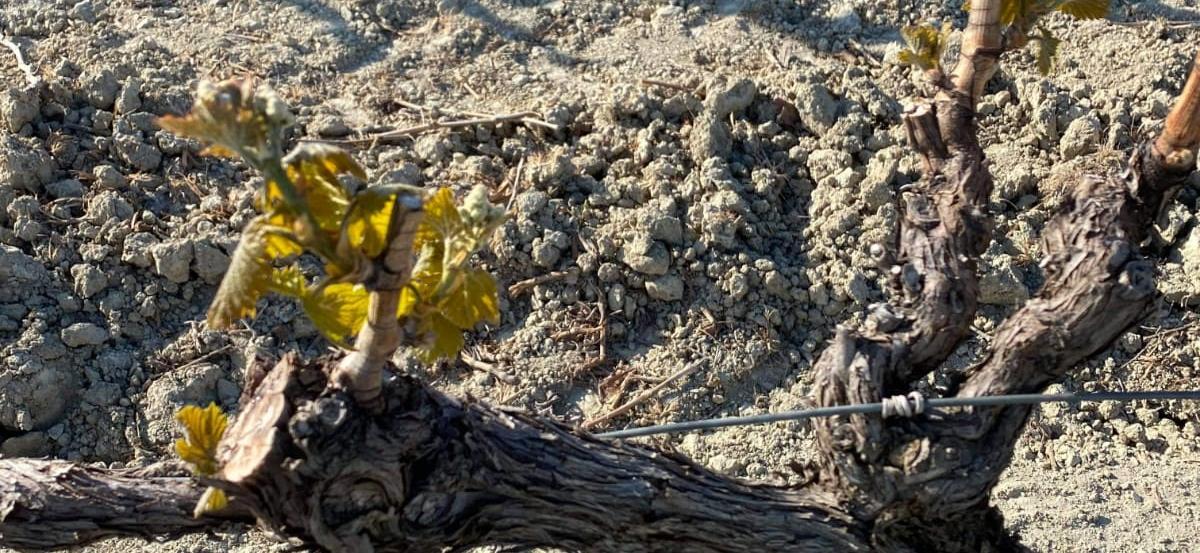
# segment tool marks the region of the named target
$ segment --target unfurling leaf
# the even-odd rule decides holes
[[[1037,66],[1039,72],[1043,75],[1049,75],[1053,67],[1059,46],[1061,41],[1053,36],[1046,29],[1041,29],[1041,34],[1037,39],[1038,45]]]
[[[185,438],[176,441],[175,448],[181,459],[189,464],[195,474],[202,476],[212,476],[218,471],[219,467],[216,455],[218,445],[227,428],[228,418],[215,403],[211,403],[206,408],[190,405],[183,407],[176,415],[176,419],[183,427]],[[207,512],[223,509],[228,503],[226,495],[221,489],[207,488],[193,511],[194,516],[198,517]]]
[[[302,247],[292,239],[283,228],[273,228],[269,226],[262,232],[263,237],[264,251],[267,258],[271,260],[278,259],[282,259],[290,256],[297,255],[302,252]]]
[[[495,282],[490,274],[480,269],[469,269],[457,278],[457,283],[440,303],[442,314],[460,329],[469,330],[480,322],[499,323],[498,293]]]
[[[300,247],[288,238],[285,230],[270,225],[266,216],[258,216],[251,220],[244,229],[242,238],[231,259],[230,264],[207,312],[207,325],[213,329],[228,328],[237,320],[254,315],[257,301],[270,287],[273,260],[300,253]]]
[[[1000,23],[1004,25],[1011,25],[1020,18],[1028,20],[1036,17],[1035,9],[1036,5],[1036,0],[1001,0],[1001,4]]]
[[[215,84],[205,81],[199,84],[195,103],[189,113],[183,117],[167,116],[157,119],[160,126],[177,134],[211,143],[205,152],[230,158],[235,154],[246,157],[252,164],[265,160],[278,150],[281,129],[295,121],[286,105],[266,86],[255,86],[254,81],[234,79]]]
[[[369,299],[369,293],[363,286],[351,283],[335,283],[312,289],[302,299],[303,308],[318,330],[333,343],[345,346],[361,329],[367,318]]]
[[[302,251],[297,244],[286,237],[286,231],[269,225],[261,215],[250,221],[243,232],[243,237],[233,255],[228,268],[209,308],[207,315],[208,327],[215,329],[229,328],[236,320],[254,316],[258,299],[269,289],[272,276],[272,260],[298,254]]]
[[[426,244],[422,249],[414,265],[409,282],[402,290],[398,310],[398,317],[404,317],[410,315],[419,304],[426,303],[435,297],[443,276],[442,265],[444,244],[440,242]]]
[[[449,189],[440,189],[424,205],[424,217],[417,229],[413,248],[420,252],[408,284],[402,291],[397,316],[416,320],[416,327],[424,336],[424,346],[419,348],[420,356],[427,361],[456,356],[463,345],[462,332],[475,327],[479,322],[499,322],[498,291],[493,277],[485,271],[468,267],[470,258],[504,218],[504,211],[488,202],[485,188],[477,187],[466,197],[461,208],[455,205],[453,194]]]
[[[202,495],[193,511],[193,517],[198,518],[206,513],[218,511],[225,508],[228,504],[227,498],[223,490],[209,486]]]
[[[1000,11],[1000,23],[1004,25],[1010,25],[1021,20],[1028,26],[1032,26],[1038,18],[1052,11],[1059,11],[1079,19],[1098,19],[1106,17],[1109,10],[1110,0],[1001,0]],[[970,11],[972,3],[968,1],[963,4],[963,11]]]
[[[328,233],[335,233],[339,231],[349,203],[349,194],[338,179],[339,174],[350,174],[360,179],[366,179],[365,172],[349,153],[334,146],[312,143],[303,143],[286,156],[283,160],[287,175],[312,214],[321,230]],[[269,206],[280,199],[282,195],[275,183],[268,183],[266,198]]]
[[[469,226],[488,229],[486,234],[490,234],[490,230],[504,221],[506,217],[505,208],[491,203],[488,198],[488,189],[484,186],[475,186],[464,199],[460,214],[463,221]]]
[[[270,291],[283,295],[296,298],[303,298],[308,292],[308,287],[306,279],[300,269],[297,265],[288,265],[290,266],[275,270],[270,273],[269,280],[267,287]]]
[[[194,405],[187,405],[178,411],[175,418],[182,425],[185,437],[176,441],[175,448],[181,459],[191,465],[194,472],[203,476],[215,474],[219,468],[216,457],[217,447],[227,427],[227,417],[215,403],[211,403],[205,409]]]
[[[371,259],[377,257],[387,245],[386,241],[395,195],[368,188],[357,194],[351,203],[343,224],[342,237],[345,244]]]
[[[909,65],[916,65],[927,70],[940,68],[941,58],[948,43],[952,28],[949,22],[944,22],[940,30],[929,23],[906,26],[901,31],[901,35],[909,47],[899,53],[899,60],[903,63]]]
[[[465,342],[461,329],[448,319],[437,312],[433,312],[420,319],[418,326],[418,332],[425,337],[426,343],[424,347],[418,348],[419,358],[426,363],[433,363],[440,359],[457,357]]]
[[[1110,0],[1065,0],[1058,4],[1056,9],[1061,12],[1072,16],[1078,19],[1100,19],[1106,17],[1108,13],[1110,4]]]
[[[419,248],[441,239],[442,279],[439,285],[439,293],[446,293],[454,280],[465,267],[471,257],[504,219],[504,211],[488,202],[485,187],[477,186],[467,196],[461,207],[456,207],[450,189],[441,189],[426,205],[425,218],[418,230],[414,244]]]
[[[267,286],[270,291],[287,296],[300,299],[303,309],[316,328],[330,341],[341,346],[349,346],[350,339],[358,333],[366,320],[369,302],[369,291],[361,285],[348,282],[336,282],[329,284],[310,287],[298,266],[291,265],[271,272]]]
[[[398,185],[369,188],[352,196],[340,178],[348,174],[365,180],[366,174],[349,153],[327,145],[301,144],[285,157],[282,152],[282,129],[293,121],[284,103],[266,87],[256,88],[250,81],[232,80],[217,84],[201,83],[193,109],[185,116],[161,118],[163,127],[210,144],[210,150],[225,155],[240,155],[265,178],[255,201],[261,214],[248,223],[225,276],[207,313],[211,328],[226,328],[241,318],[253,316],[258,299],[268,291],[298,298],[315,326],[333,342],[344,345],[363,328],[373,297],[389,301],[393,286],[401,286],[397,317],[405,319],[406,328],[418,330],[422,357],[429,360],[456,355],[463,345],[462,332],[484,321],[499,321],[498,290],[489,273],[469,267],[471,258],[504,219],[504,210],[489,203],[486,187],[473,188],[459,208],[450,189],[436,190],[423,205],[424,190]],[[325,276],[313,285],[296,264],[276,269],[277,261],[305,251],[315,253],[325,264]],[[941,54],[949,26],[915,42],[932,59]],[[212,456],[191,441],[180,440],[180,454],[199,463]],[[219,490],[209,490],[197,512],[217,508],[226,500]],[[414,266],[406,283],[379,269],[380,262],[396,273],[405,273],[410,263]],[[202,468],[215,470],[215,459]]]
[[[421,251],[427,244],[442,243],[456,235],[461,233],[463,229],[463,220],[455,203],[453,193],[449,188],[442,188],[437,191],[424,203],[424,219],[418,228],[417,235],[414,240],[414,250]]]

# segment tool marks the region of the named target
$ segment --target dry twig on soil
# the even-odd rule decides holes
[[[7,37],[0,37],[0,45],[3,45],[13,52],[15,56],[18,68],[26,75],[26,79],[30,87],[38,87],[41,83],[41,79],[37,76],[35,71],[31,65],[25,59],[20,48],[17,44]]]
[[[539,285],[559,280],[569,276],[573,273],[567,269],[560,271],[555,271],[520,281],[509,286],[508,293],[510,297],[516,297],[526,292]]]
[[[493,364],[481,360],[476,358],[464,351],[460,354],[460,358],[465,365],[474,369],[481,370],[493,376],[506,384],[514,385],[519,383],[519,380],[513,375],[500,369]]]
[[[585,421],[580,427],[585,430],[589,430],[597,425],[622,415],[638,405],[657,395],[670,384],[676,381],[687,377],[698,370],[703,365],[703,361],[695,361],[664,379],[659,383],[643,392],[624,404],[601,416]]]
[[[460,113],[468,119],[441,119],[404,128],[353,139],[323,139],[303,138],[302,141],[347,145],[366,145],[393,144],[432,131],[444,129],[453,129],[483,125],[497,125],[508,122],[520,124],[531,127],[539,127],[555,133],[562,131],[562,126],[539,119],[538,114],[531,111],[503,114],[491,114],[464,111]]]
[[[644,78],[640,80],[641,85],[652,86],[658,86],[666,88],[678,90],[690,93],[695,93],[697,90],[697,86],[692,86],[669,82],[656,79]]]

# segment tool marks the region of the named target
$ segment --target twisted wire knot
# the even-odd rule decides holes
[[[924,413],[926,400],[922,394],[916,391],[913,391],[906,395],[897,395],[882,399],[882,417],[886,418],[899,417],[910,418]]]

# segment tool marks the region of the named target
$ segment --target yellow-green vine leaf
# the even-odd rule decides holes
[[[184,438],[177,440],[175,444],[176,451],[180,458],[191,465],[195,473],[204,476],[215,474],[218,468],[216,457],[217,447],[226,429],[228,421],[227,417],[214,402],[203,408],[193,405],[184,406],[176,413],[176,420],[183,426]]]
[[[424,204],[424,217],[418,228],[416,237],[414,239],[414,250],[420,250],[427,244],[445,241],[460,233],[463,228],[463,220],[455,203],[452,190],[448,188],[440,188]]]
[[[421,358],[428,362],[457,356],[463,344],[462,332],[484,322],[499,322],[498,290],[494,279],[487,271],[468,267],[471,257],[504,218],[504,210],[488,203],[486,187],[477,187],[468,194],[461,207],[455,205],[453,192],[445,187],[433,193],[425,203],[424,216],[416,232],[414,247],[419,253],[409,282],[402,291],[397,314],[415,326],[423,341],[418,349]]]
[[[408,284],[402,289],[399,303],[397,317],[404,317],[413,313],[418,305],[432,301],[443,278],[442,263],[444,246],[442,242],[428,243],[421,249],[412,271]]]
[[[308,287],[306,279],[298,266],[294,265],[290,265],[283,268],[273,270],[270,274],[268,285],[268,289],[273,292],[283,295],[296,298],[302,298],[308,294]]]
[[[498,293],[495,281],[489,273],[481,269],[467,269],[458,276],[456,284],[439,304],[440,312],[458,328],[464,330],[472,329],[479,322],[499,323]]]
[[[314,143],[303,143],[291,151],[283,160],[287,176],[295,186],[322,231],[333,233],[339,230],[349,202],[349,194],[338,179],[339,174],[350,174],[364,180],[367,174],[348,152],[330,145]],[[268,183],[268,201],[282,195],[273,183]]]
[[[1079,19],[1098,19],[1105,18],[1108,14],[1110,4],[1110,0],[1065,0],[1058,5],[1056,9],[1061,12],[1072,16]]]
[[[289,265],[284,268],[271,271],[268,286],[269,291],[299,299],[300,303],[312,324],[331,342],[341,345],[348,345],[350,341],[361,329],[367,318],[367,307],[370,296],[366,288],[352,282],[339,282],[311,287],[297,265]]]
[[[1000,23],[1003,25],[1011,25],[1019,18],[1034,15],[1033,11],[1035,0],[1001,0],[1001,6]]]
[[[414,243],[419,253],[410,281],[402,292],[397,316],[412,318],[425,343],[418,349],[422,359],[428,362],[441,358],[452,358],[458,354],[463,344],[462,332],[475,327],[479,322],[499,322],[498,290],[493,278],[487,271],[467,267],[472,255],[504,218],[504,211],[488,202],[485,188],[479,187],[468,194],[461,207],[455,205],[453,193],[448,189],[439,189],[425,202],[424,217],[418,227]]]
[[[1001,0],[1000,7],[1000,23],[1003,25],[1011,25],[1020,18],[1024,19],[1026,23],[1030,23],[1039,16],[1047,12],[1052,9],[1045,4],[1052,4],[1057,0]],[[963,3],[963,10],[969,12],[971,8],[971,2],[968,1]]]
[[[425,344],[418,349],[420,359],[426,363],[433,363],[440,359],[450,359],[457,356],[465,343],[461,329],[448,319],[437,312],[433,312],[419,319],[418,330],[425,339]]]
[[[362,327],[366,319],[369,302],[369,291],[361,285],[348,282],[336,282],[322,286],[310,287],[298,266],[292,265],[284,268],[274,270],[271,274],[268,285],[270,291],[299,299],[306,314],[320,332],[333,343],[346,346]]]
[[[177,134],[210,143],[205,153],[228,157],[242,155],[256,161],[263,159],[271,149],[270,137],[283,127],[295,122],[285,103],[270,89],[264,86],[256,87],[254,81],[234,79],[215,84],[204,80],[199,84],[195,102],[186,116],[166,116],[159,118],[157,122],[161,127]]]
[[[201,476],[213,476],[219,468],[216,457],[217,447],[227,428],[228,418],[215,403],[210,403],[205,409],[194,405],[186,405],[176,413],[176,420],[182,425],[185,437],[176,441],[175,448],[179,457],[190,465],[194,473]],[[207,512],[220,510],[228,504],[227,498],[223,491],[209,486],[204,493],[195,508],[193,514],[198,517]]]
[[[392,206],[395,200],[395,195],[368,188],[357,194],[352,201],[342,226],[342,237],[350,247],[362,253],[368,258],[374,258],[380,254],[386,246],[386,239],[391,216]]]
[[[414,237],[413,248],[421,253],[414,267],[410,283],[423,301],[436,302],[435,296],[448,290],[443,284],[452,277],[460,264],[470,257],[474,250],[473,237],[467,232],[458,208],[455,204],[453,193],[449,188],[440,188],[424,204],[424,215]]]
[[[1053,67],[1059,46],[1061,41],[1053,36],[1047,31],[1042,29],[1041,34],[1038,38],[1038,48],[1037,63],[1038,71],[1043,75],[1049,75]]]
[[[225,508],[228,504],[228,500],[224,491],[213,487],[208,487],[202,495],[193,511],[193,517],[198,518],[206,513],[218,511]]]
[[[283,228],[273,228],[268,226],[263,233],[264,252],[267,258],[272,260],[285,258],[302,253],[303,249]]]
[[[369,291],[360,284],[340,282],[316,288],[303,296],[302,305],[309,318],[323,335],[333,343],[345,346],[359,332],[366,320],[369,302]]]
[[[242,238],[231,259],[230,264],[207,312],[207,325],[213,329],[229,328],[236,320],[254,316],[257,301],[269,288],[273,260],[301,253],[301,248],[287,236],[286,231],[270,224],[267,217],[259,215],[249,222],[243,231]]]
[[[939,68],[942,55],[947,45],[952,28],[949,22],[944,22],[940,30],[929,23],[906,26],[900,32],[908,47],[899,53],[898,58],[901,62],[907,65],[915,65],[927,70]]]
[[[400,318],[411,316],[422,301],[420,293],[412,286],[406,286],[401,291],[397,312],[397,317]]]

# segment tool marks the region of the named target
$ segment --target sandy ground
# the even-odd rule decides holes
[[[896,63],[900,26],[919,20],[965,19],[959,5],[906,0],[631,2],[505,0],[29,1],[0,6],[0,31],[18,43],[42,84],[31,92],[10,51],[0,50],[0,452],[134,466],[167,455],[176,431],[170,416],[181,404],[217,401],[234,412],[246,359],[292,351],[314,356],[329,348],[292,302],[274,297],[261,303],[258,318],[236,332],[209,332],[200,321],[251,207],[255,176],[236,163],[197,156],[198,145],[154,128],[153,116],[184,111],[197,81],[252,74],[274,86],[298,113],[297,139],[340,141],[438,119],[528,111],[565,129],[561,134],[517,123],[430,132],[399,143],[350,145],[375,181],[466,189],[484,183],[514,211],[481,260],[505,286],[554,273],[539,286],[502,293],[503,321],[470,336],[468,353],[504,372],[498,376],[457,362],[424,368],[402,355],[396,361],[447,389],[576,421],[599,416],[695,360],[698,371],[604,428],[800,408],[808,392],[810,364],[836,324],[851,324],[883,294],[867,249],[891,242],[896,218],[895,189],[919,177],[919,162],[905,147],[898,115],[923,86],[918,75]],[[1052,75],[1038,75],[1031,51],[1008,54],[981,105],[981,133],[996,176],[996,239],[984,258],[983,302],[973,337],[951,361],[952,369],[970,364],[998,321],[1038,289],[1039,231],[1067,184],[1084,171],[1104,171],[1161,124],[1200,40],[1200,13],[1190,0],[1115,2],[1111,21],[1078,22],[1052,16],[1045,26],[1064,41]],[[994,499],[1028,544],[1044,551],[1194,551],[1200,549],[1200,405],[1155,403],[1043,408],[1032,422]],[[1200,186],[1185,189],[1164,219],[1159,243],[1162,303],[1135,329],[1062,385],[1071,390],[1194,388],[1200,365],[1200,235],[1195,216]],[[728,475],[793,481],[792,463],[809,457],[811,434],[797,423],[656,439]],[[162,544],[112,539],[84,551],[260,551],[284,548],[259,532],[190,536]]]

